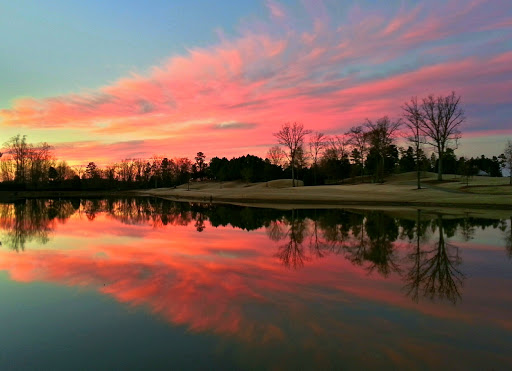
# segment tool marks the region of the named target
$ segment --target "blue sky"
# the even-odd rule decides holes
[[[251,153],[262,155],[273,142],[272,133],[285,121],[302,121],[307,128],[340,135],[352,126],[384,116],[399,117],[401,104],[413,95],[448,94],[453,90],[462,95],[467,117],[460,154],[497,154],[511,135],[512,97],[512,3],[507,0],[393,1],[191,1],[125,1],[57,1],[45,2],[20,0],[5,3],[0,14],[0,32],[3,36],[0,58],[0,127],[5,140],[18,133],[27,134],[30,141],[47,141],[56,146],[58,155],[68,156],[85,151],[98,153],[98,162],[136,156],[151,156],[172,150],[175,156],[190,156],[199,150],[222,156]]]

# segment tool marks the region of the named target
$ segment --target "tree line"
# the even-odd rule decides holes
[[[214,157],[207,161],[204,152],[198,152],[194,159],[157,156],[147,159],[127,159],[101,167],[92,161],[84,165],[69,166],[65,161],[56,161],[49,143],[32,144],[27,142],[26,136],[17,135],[4,143],[4,157],[0,152],[0,189],[59,189],[63,190],[98,189],[120,189],[173,187],[193,181],[215,180],[220,181],[242,180],[248,182],[260,182],[278,179],[291,178],[293,187],[298,179],[306,185],[337,184],[348,181],[357,182],[383,182],[389,174],[417,171],[417,187],[421,188],[420,177],[421,172],[429,171],[438,173],[438,180],[442,180],[442,174],[457,174],[467,179],[478,174],[501,177],[503,168],[512,169],[512,141],[508,142],[503,154],[489,158],[483,156],[475,158],[457,157],[455,153],[461,134],[460,127],[466,118],[460,104],[461,98],[453,92],[447,96],[429,96],[420,100],[415,96],[402,106],[403,116],[393,120],[386,116],[352,127],[344,134],[330,135],[306,129],[300,122],[286,123],[274,134],[277,144],[269,149],[265,159],[249,154],[231,159]],[[399,138],[405,139],[407,147],[396,146]]]

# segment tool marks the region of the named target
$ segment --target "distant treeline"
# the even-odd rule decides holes
[[[292,168],[289,156],[279,146],[271,147],[265,159],[250,154],[229,159],[214,157],[207,161],[204,152],[198,152],[193,161],[187,158],[172,158],[164,156],[155,156],[149,159],[128,159],[101,167],[92,161],[85,165],[70,166],[64,161],[54,159],[51,146],[46,143],[36,144],[28,143],[25,136],[17,135],[4,144],[5,149],[0,161],[1,190],[104,190],[173,187],[191,182],[212,180],[220,182],[238,180],[246,182],[261,182],[292,177]],[[345,182],[381,182],[386,175],[415,171],[418,164],[421,171],[437,172],[439,160],[433,152],[429,157],[421,150],[418,163],[413,147],[403,148],[391,143],[382,148],[377,148],[369,142],[363,147],[358,147],[350,133],[343,136],[327,137],[320,133],[312,133],[308,146],[303,142],[294,155],[294,178],[303,181],[305,185],[339,184]],[[488,158],[484,156],[473,158],[457,157],[453,149],[447,148],[443,156],[443,173],[470,177],[477,174],[499,177],[506,162],[504,155]],[[321,143],[316,142],[320,134]],[[315,144],[318,150],[315,157]]]

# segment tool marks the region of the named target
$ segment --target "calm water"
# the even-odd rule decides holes
[[[150,199],[61,201],[33,200],[21,203],[0,205],[0,369],[263,369],[369,369],[512,369],[512,233],[510,220],[462,218],[413,210],[398,212],[331,210],[279,210],[178,203]]]

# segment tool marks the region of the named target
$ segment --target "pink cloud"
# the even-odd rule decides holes
[[[251,153],[262,156],[274,141],[272,135],[283,122],[300,121],[307,127],[328,132],[341,132],[370,118],[400,114],[400,105],[414,95],[447,94],[453,90],[462,95],[464,104],[511,103],[512,52],[506,51],[462,57],[438,55],[442,51],[436,43],[449,37],[462,35],[509,22],[506,13],[511,7],[503,3],[504,16],[494,19],[477,15],[497,15],[483,0],[469,3],[453,1],[440,10],[423,5],[410,9],[404,8],[388,19],[377,12],[354,12],[351,22],[335,30],[327,26],[329,20],[326,11],[318,10],[310,30],[300,32],[272,23],[269,28],[282,30],[263,32],[244,31],[238,38],[225,39],[213,47],[192,49],[186,55],[173,57],[144,75],[133,75],[94,91],[44,99],[19,99],[11,108],[0,111],[1,124],[22,130],[73,128],[84,132],[91,143],[58,145],[58,152],[78,162],[77,148],[91,148],[87,156],[91,160],[116,161],[133,153],[140,157],[148,157],[156,153],[171,156],[190,156],[200,150],[212,156],[227,156]],[[278,3],[269,1],[267,5],[275,18],[285,16]],[[407,54],[419,50],[431,60],[418,63]],[[225,123],[250,123],[254,125],[229,125]],[[399,67],[406,61],[408,68]]]
[[[282,18],[285,17],[285,12],[282,6],[280,5],[276,2],[272,0],[267,0],[266,5],[269,10],[271,15],[274,17],[278,18]]]

